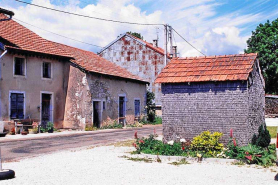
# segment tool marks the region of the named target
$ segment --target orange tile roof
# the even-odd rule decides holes
[[[5,45],[5,49],[11,49],[20,50],[39,53],[57,56],[61,57],[65,57],[78,65],[87,71],[129,79],[140,81],[145,83],[149,83],[148,82],[135,75],[132,74],[125,69],[120,67],[113,63],[103,58],[92,52],[83,50],[65,45],[53,42],[45,39],[28,29],[13,20],[7,21],[0,21],[0,42],[2,41]],[[0,14],[0,19],[7,18],[4,14]]]
[[[257,57],[257,54],[253,53],[249,54],[225,55],[221,56],[197,57],[182,58],[178,58],[172,59],[166,67],[161,72],[156,79],[155,83],[172,83],[193,82],[216,81],[226,81],[243,80],[247,80],[250,72],[252,71],[254,62]]]
[[[1,21],[0,24],[0,38],[1,38],[8,41],[14,45],[8,45],[10,44],[5,45],[6,48],[17,49],[33,52],[42,53],[52,55],[67,57],[71,57],[71,55],[63,50],[55,47],[54,43],[45,39],[36,34],[18,23],[12,20],[8,20],[10,21]],[[7,18],[4,14],[0,14],[0,19],[4,19]]]
[[[103,58],[92,52],[76,48],[62,44],[56,43],[57,47],[61,48],[67,52],[71,53],[73,55],[74,59],[70,60],[74,63],[80,66],[84,69],[88,71],[107,75],[116,76],[118,77],[130,79],[143,82],[145,83],[149,83],[148,81],[144,80],[139,77],[135,75],[134,75],[125,69]]]

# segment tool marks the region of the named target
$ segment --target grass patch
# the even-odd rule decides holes
[[[132,147],[132,144],[136,141],[134,139],[132,140],[121,141],[111,144],[112,145],[116,147]]]
[[[271,136],[271,138],[276,138],[277,131],[277,127],[273,126],[267,126],[267,130],[268,130]]]
[[[120,157],[123,158],[127,158],[125,159],[137,162],[142,162],[151,163],[154,161],[152,159],[148,158],[143,158],[133,157],[129,157],[125,155]]]
[[[190,164],[187,160],[183,158],[184,159],[182,159],[179,161],[177,161],[170,163],[169,164],[177,166],[181,165],[185,165]]]
[[[239,161],[233,162],[230,164],[235,165],[242,166],[246,164],[246,163],[241,160]]]

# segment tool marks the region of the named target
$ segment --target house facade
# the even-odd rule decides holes
[[[164,50],[157,46],[157,40],[154,40],[153,44],[147,42],[132,35],[127,33],[121,35],[115,40],[105,47],[99,52],[99,55],[104,58],[126,69],[133,74],[138,76],[150,82],[148,89],[149,90],[155,93],[155,102],[158,108],[161,106],[161,84],[155,84],[154,82],[156,78],[161,71],[165,67],[164,56]]]
[[[229,140],[229,130],[233,129],[235,137],[240,145],[250,142],[254,133],[257,133],[258,128],[261,124],[265,124],[264,117],[265,104],[264,93],[264,81],[259,66],[259,62],[256,54],[247,54],[243,55],[235,55],[173,59],[156,79],[156,82],[162,84],[163,135],[165,142],[179,137],[191,139],[202,132],[208,130],[213,132],[218,131],[224,134],[222,141],[226,144]]]
[[[31,119],[37,120],[44,125],[49,121],[53,122],[55,128],[69,128],[84,129],[86,125],[93,124],[98,127],[116,122],[124,124],[132,124],[137,119],[144,114],[146,87],[148,82],[120,67],[100,57],[92,52],[83,50],[46,40],[16,22],[12,20],[9,20],[0,22],[0,95],[0,120],[13,124],[14,120]],[[0,14],[0,18],[6,18],[4,14]]]

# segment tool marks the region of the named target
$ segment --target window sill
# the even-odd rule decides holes
[[[48,81],[54,80],[51,78],[43,78],[43,77],[40,79]]]
[[[27,78],[26,75],[13,75],[13,77],[18,78]]]

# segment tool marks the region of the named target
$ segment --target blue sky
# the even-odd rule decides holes
[[[109,0],[22,0],[44,6],[86,15],[118,20],[147,23],[168,23],[182,35],[191,43],[207,55],[214,55],[242,53],[246,47],[246,41],[259,23],[263,23],[269,20],[271,21],[278,18],[278,0],[174,0],[119,0],[115,1]],[[150,41],[159,36],[159,45],[163,48],[163,27],[147,26],[125,25],[87,19],[63,14],[27,5],[11,0],[0,0],[1,7],[13,10],[15,13],[15,21],[20,20],[38,27],[37,28],[21,22],[20,23],[47,39],[92,51],[97,52],[99,48],[64,38],[48,32],[44,31],[40,28],[81,41],[101,46],[105,46],[112,41],[119,35],[127,31],[132,31],[139,32],[143,35],[145,40]],[[175,34],[175,40],[174,44],[178,46],[178,50],[181,56],[199,56],[199,53]]]

